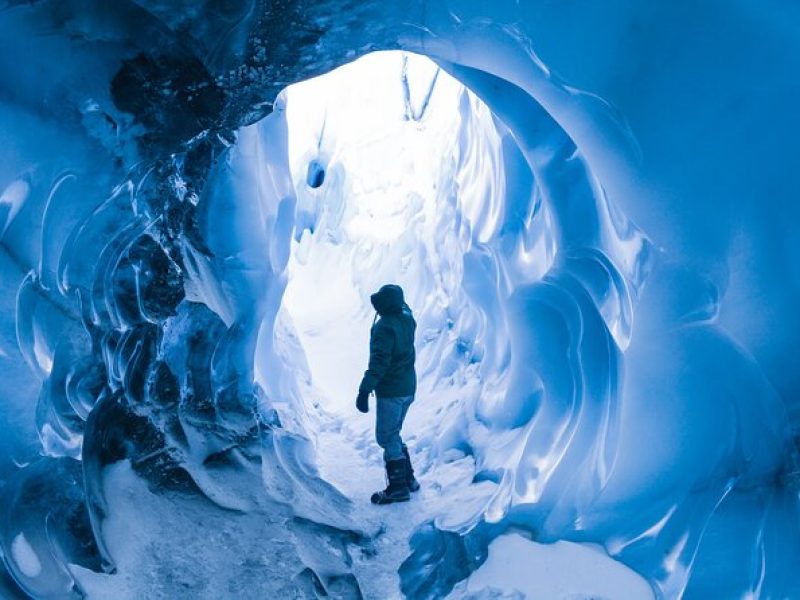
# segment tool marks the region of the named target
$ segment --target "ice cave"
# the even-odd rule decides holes
[[[547,0],[117,0],[11,0],[0,4],[0,552],[0,597],[12,599],[268,598],[417,599],[660,599],[800,598],[800,212],[796,201],[800,127],[800,9],[785,0],[672,2]],[[355,409],[356,392],[370,357],[371,294],[386,283],[400,284],[416,321],[416,393],[402,431],[420,486],[408,501],[374,506],[369,495],[384,485],[384,457],[375,437],[376,398],[365,415]]]

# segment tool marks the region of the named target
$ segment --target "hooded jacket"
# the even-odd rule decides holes
[[[414,339],[416,324],[410,309],[404,300],[402,288],[396,285],[390,284],[384,286],[369,298],[379,317],[372,327],[370,338],[370,355],[368,368],[362,380],[359,391],[368,393],[374,390],[378,397],[401,397],[413,395],[416,391],[416,383]]]

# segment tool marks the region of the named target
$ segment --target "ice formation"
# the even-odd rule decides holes
[[[4,4],[1,9],[0,283],[0,550],[5,568],[0,593],[10,598],[269,597],[513,597],[579,594],[661,598],[800,597],[800,523],[797,462],[800,251],[795,191],[798,82],[797,10],[781,3],[563,3],[473,0],[221,2],[67,0]],[[414,502],[382,513],[363,500],[381,481],[368,421],[355,413],[352,396],[365,359],[369,292],[387,280],[404,284],[418,319],[420,391],[409,419],[410,443],[425,490]]]

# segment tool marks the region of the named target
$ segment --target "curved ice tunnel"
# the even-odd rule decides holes
[[[628,218],[633,214],[653,226],[642,201],[629,194],[605,195],[637,169],[626,149],[630,133],[609,106],[560,82],[533,53],[523,26],[511,27],[506,8],[475,16],[475,8],[401,14],[366,3],[348,16],[355,27],[330,28],[324,10],[294,43],[299,50],[325,38],[331,56],[395,45],[436,59],[428,85],[415,86],[404,63],[397,97],[410,124],[426,120],[446,70],[473,91],[461,95],[452,195],[445,190],[433,247],[454,250],[446,262],[433,262],[422,282],[440,292],[415,304],[431,332],[420,352],[429,395],[425,410],[436,411],[446,381],[479,381],[459,403],[446,406],[415,444],[434,471],[458,449],[475,460],[475,485],[464,491],[465,504],[419,529],[401,573],[403,591],[411,597],[441,596],[480,565],[493,541],[516,529],[540,541],[592,541],[648,579],[659,596],[797,595],[797,494],[788,476],[795,465],[786,409],[795,406],[760,341],[733,327],[724,310],[728,282],[741,301],[741,270],[689,261],[693,249],[710,262],[708,247],[656,250]],[[170,34],[148,25],[151,14],[170,31],[186,29],[157,2],[144,11],[128,8],[99,20],[90,11],[71,21],[68,30],[100,30],[100,36],[52,37],[40,56],[76,47],[73,69],[99,64],[97,79],[70,89],[65,106],[80,106],[78,121],[66,111],[45,122],[26,109],[28,88],[19,85],[2,119],[22,125],[12,136],[19,153],[4,166],[0,204],[4,299],[14,298],[16,317],[4,320],[1,353],[10,385],[3,392],[3,428],[12,432],[3,466],[3,560],[20,587],[34,598],[92,594],[93,581],[74,567],[112,571],[125,553],[119,525],[125,490],[134,488],[153,513],[171,509],[162,498],[205,498],[235,515],[270,514],[289,519],[300,572],[291,584],[310,593],[347,594],[359,589],[346,545],[365,545],[375,532],[363,530],[350,502],[318,475],[312,443],[316,414],[306,406],[297,361],[302,351],[281,308],[297,248],[325,232],[340,246],[348,239],[334,225],[346,215],[346,201],[321,210],[292,174],[282,96],[270,116],[231,135],[231,125],[258,118],[275,73],[220,76],[260,34],[245,12],[199,9],[207,27],[192,29],[197,49],[205,48],[204,32],[227,31],[203,60],[164,44],[158,56],[126,57],[124,25],[145,28],[160,45]],[[348,181],[320,133],[312,189],[329,190]],[[49,19],[50,4],[3,11],[3,28],[21,32]],[[176,95],[125,97],[131,81],[162,81],[166,91],[179,71]],[[252,56],[293,66],[290,81],[309,74],[308,61],[257,51]],[[29,140],[41,135],[63,140],[59,150],[36,148]],[[671,239],[659,223],[646,230],[659,248]],[[323,73],[342,59],[325,56],[309,68]],[[309,554],[311,539],[345,550]],[[51,490],[52,506],[30,500],[41,489]],[[304,9],[293,5],[275,24],[291,22]],[[469,557],[467,570],[447,571],[455,557]],[[98,43],[114,48],[101,59],[90,51]],[[35,416],[26,407],[38,387]],[[747,566],[719,574],[724,563]],[[266,496],[251,489],[262,478]]]

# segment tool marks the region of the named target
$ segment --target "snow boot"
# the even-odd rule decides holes
[[[408,501],[410,497],[409,489],[406,482],[406,468],[405,459],[390,460],[386,464],[386,470],[388,481],[388,485],[386,489],[373,494],[371,498],[371,503],[380,505]]]
[[[408,449],[404,444],[402,448],[404,456],[406,473],[406,480],[407,486],[411,493],[420,490],[420,483],[416,480]]]

